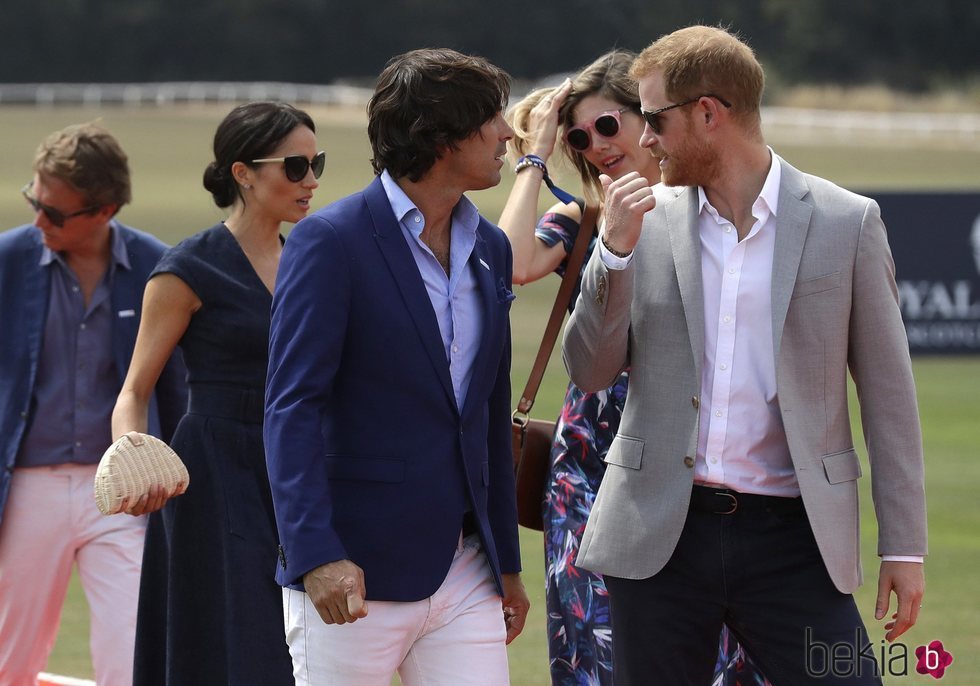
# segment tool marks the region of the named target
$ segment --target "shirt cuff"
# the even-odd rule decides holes
[[[620,257],[612,254],[606,247],[601,235],[598,243],[600,254],[600,258],[602,262],[608,269],[620,271],[625,269],[630,263],[633,256],[632,252],[625,257]]]
[[[924,563],[924,557],[922,556],[885,555],[882,555],[880,559],[884,562],[901,562]]]

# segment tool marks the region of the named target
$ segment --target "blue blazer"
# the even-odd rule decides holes
[[[415,261],[378,179],[363,191],[336,202],[298,223],[285,243],[273,303],[264,441],[281,545],[277,581],[301,590],[303,574],[325,563],[349,558],[364,570],[368,600],[416,601],[431,596],[445,579],[454,556],[464,512],[471,508],[499,591],[501,574],[521,571],[510,440],[510,339],[509,316],[512,258],[509,242],[499,229],[481,218],[472,260],[482,298],[483,338],[464,406],[458,409],[436,318]]]
[[[0,233],[0,357],[3,366],[0,375],[0,520],[8,496],[15,459],[33,414],[32,402],[49,299],[50,271],[39,265],[43,247],[39,230],[30,224]],[[125,378],[131,358],[140,319],[143,291],[148,276],[167,246],[153,236],[114,222],[114,229],[122,233],[132,269],[118,269],[113,278],[111,302],[112,311],[134,310],[136,317],[113,317],[112,350],[120,389]],[[149,432],[168,440],[187,407],[185,373],[181,355],[178,350],[168,363],[156,387],[149,414]]]

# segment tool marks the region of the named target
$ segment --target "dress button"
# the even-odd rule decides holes
[[[686,467],[691,468],[693,468],[695,462],[694,458],[690,457],[691,456],[686,456],[684,459],[684,463]]]

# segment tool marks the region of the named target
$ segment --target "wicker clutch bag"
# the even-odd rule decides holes
[[[115,514],[122,511],[123,502],[128,498],[131,504],[149,492],[152,485],[160,485],[167,493],[172,493],[182,484],[179,492],[183,493],[189,483],[188,471],[175,452],[164,442],[153,436],[133,431],[123,435],[108,448],[101,458],[94,478],[94,494],[97,506],[104,515]]]

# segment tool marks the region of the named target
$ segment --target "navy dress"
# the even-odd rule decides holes
[[[220,223],[180,243],[163,255],[153,274],[172,273],[184,281],[202,302],[180,342],[188,370],[190,393],[188,412],[180,421],[171,445],[189,469],[190,483],[187,492],[150,516],[147,529],[138,612],[134,683],[141,686],[206,684],[263,685],[293,684],[291,662],[284,636],[281,590],[274,580],[278,545],[263,446],[262,424],[271,303],[270,294],[227,227]]]

